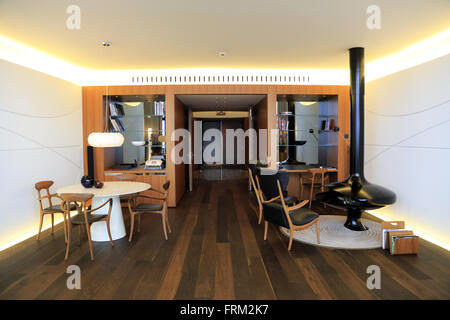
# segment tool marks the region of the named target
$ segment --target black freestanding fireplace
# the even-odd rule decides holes
[[[396,197],[395,193],[383,187],[369,183],[364,176],[364,92],[365,88],[364,71],[364,48],[358,47],[349,49],[350,56],[351,96],[351,134],[350,157],[350,175],[346,180],[339,182],[333,183],[327,186],[329,191],[317,194],[317,199],[333,207],[347,210],[347,219],[344,226],[351,230],[360,231],[364,231],[368,228],[362,224],[360,220],[362,211],[376,209],[395,203]]]

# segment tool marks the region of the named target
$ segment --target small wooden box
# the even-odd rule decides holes
[[[419,237],[415,236],[402,238],[403,237],[396,238],[398,237],[393,236],[394,246],[390,251],[391,255],[415,254],[419,253],[418,252],[419,246]]]

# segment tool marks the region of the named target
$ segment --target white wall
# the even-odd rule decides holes
[[[369,181],[389,188],[397,193],[397,203],[390,207],[377,211],[391,218],[405,220],[407,224],[429,234],[446,243],[450,243],[450,128],[450,54],[435,60],[371,82],[366,84],[365,155],[365,166],[366,176]]]
[[[51,180],[55,181],[52,191],[58,187],[79,182],[82,172],[82,134],[81,87],[59,79],[4,61],[0,59],[0,149],[1,187],[2,207],[0,211],[0,248],[10,242],[37,231],[39,218],[39,208],[34,184],[41,180]],[[43,223],[51,221],[49,217]]]

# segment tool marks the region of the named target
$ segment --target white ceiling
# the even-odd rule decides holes
[[[243,111],[259,103],[263,98],[264,100],[265,95],[177,95],[176,97],[185,105],[190,107],[194,110],[241,110]]]
[[[347,48],[363,45],[366,49],[366,61],[371,61],[400,50],[450,27],[450,0],[285,0],[228,0],[224,1],[204,0],[130,0],[126,1],[120,0],[0,0],[0,34],[82,67],[97,69],[156,69],[179,68],[348,68]],[[381,30],[369,30],[366,26],[367,6],[376,3],[381,9]],[[66,26],[67,15],[66,10],[70,4],[78,4],[81,10],[81,30],[69,30]],[[112,46],[107,51],[100,45],[103,40],[111,40]],[[218,51],[227,51],[226,57],[219,57]]]

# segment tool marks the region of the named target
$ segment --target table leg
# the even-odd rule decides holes
[[[112,198],[113,202],[111,214],[110,225],[112,239],[115,240],[122,238],[126,236],[124,221],[119,196],[103,197],[95,196],[92,201],[92,207],[95,208],[101,205],[110,198]],[[91,227],[91,233],[92,241],[109,241],[106,225],[106,221],[99,221],[93,223]],[[108,206],[106,206],[91,214],[107,214],[108,210]]]

